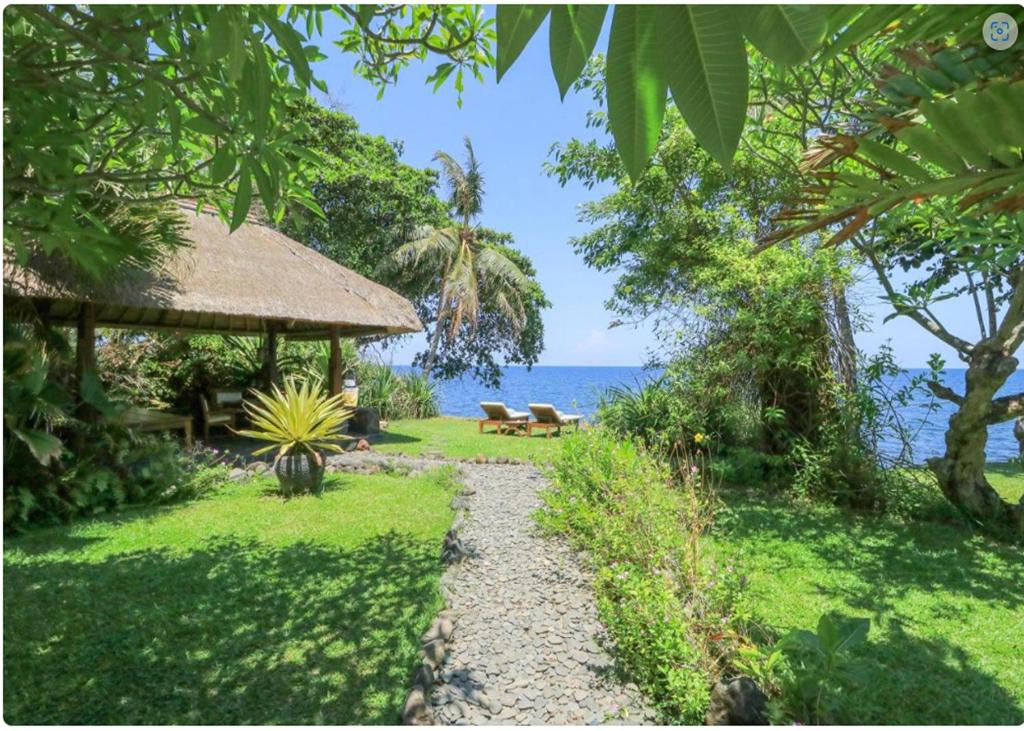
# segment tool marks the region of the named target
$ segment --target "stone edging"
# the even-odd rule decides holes
[[[412,686],[402,710],[402,725],[434,725],[435,721],[429,699],[432,688],[437,678],[437,672],[444,661],[446,653],[446,646],[454,631],[454,618],[448,605],[448,598],[445,594],[446,608],[440,612],[425,634],[420,639],[420,664],[412,674]],[[451,507],[456,514],[452,526],[443,539],[440,560],[447,565],[460,562],[470,554],[458,536],[458,529],[463,525],[468,504],[467,498],[476,491],[464,484],[461,490],[452,498]]]
[[[454,630],[454,622],[450,611],[446,609],[439,613],[429,629],[421,638],[420,656],[422,661],[412,675],[412,688],[406,699],[402,712],[402,724],[407,725],[434,725],[434,719],[428,699],[435,680],[435,673],[443,661],[446,653],[446,644],[451,637]]]

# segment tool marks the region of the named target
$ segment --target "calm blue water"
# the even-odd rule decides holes
[[[659,372],[632,367],[536,366],[529,371],[524,367],[509,367],[505,369],[501,387],[497,389],[486,388],[469,378],[439,383],[441,412],[445,415],[475,417],[480,415],[479,402],[488,400],[504,401],[509,407],[525,411],[529,402],[548,402],[565,412],[581,413],[592,418],[601,392],[612,386],[634,386],[657,376]],[[918,396],[915,402],[900,410],[913,435],[914,461],[920,462],[929,457],[942,454],[944,447],[943,436],[953,406],[944,401],[933,401],[925,396]],[[1018,456],[1018,445],[1012,433],[1012,421],[990,427],[987,453],[989,461],[1005,461]],[[944,383],[962,394],[965,373],[963,369],[944,370]],[[1024,391],[1024,370],[1018,370],[1008,381],[1001,394]],[[902,374],[892,386],[898,387],[923,370],[911,369]],[[883,449],[890,454],[898,449],[898,444],[883,442]],[[407,366],[394,366],[397,371],[409,370]]]

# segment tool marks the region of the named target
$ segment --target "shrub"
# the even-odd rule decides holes
[[[387,364],[364,362],[358,368],[359,402],[361,406],[375,409],[383,420],[415,418],[428,418],[438,415],[439,411],[438,399],[434,383],[421,374],[413,372],[399,375]]]
[[[227,467],[217,463],[215,456],[200,452],[184,453],[178,444],[165,435],[141,434],[132,430],[103,424],[78,424],[60,457],[44,466],[14,442],[8,442],[4,460],[4,530],[21,531],[33,525],[66,522],[78,517],[99,514],[128,505],[163,503],[196,498],[208,493],[227,479]]]
[[[543,526],[565,534],[594,561],[597,575],[596,589],[600,614],[616,643],[622,667],[652,699],[666,720],[679,723],[702,723],[712,683],[732,653],[737,638],[741,636],[745,612],[741,611],[743,579],[733,569],[718,570],[702,553],[700,539],[709,526],[714,504],[701,466],[683,457],[679,463],[690,465],[673,480],[666,463],[631,439],[622,439],[601,427],[566,436],[552,468],[553,488],[543,495],[546,506],[538,517]]]

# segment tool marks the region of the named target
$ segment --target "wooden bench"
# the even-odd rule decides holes
[[[127,411],[117,419],[117,423],[145,432],[183,429],[185,443],[187,447],[191,448],[193,444],[193,421],[191,415],[183,415],[147,409],[136,408]]]

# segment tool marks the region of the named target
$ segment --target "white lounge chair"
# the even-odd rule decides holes
[[[481,407],[487,418],[480,419],[478,423],[479,432],[483,433],[485,426],[495,426],[498,434],[514,432],[520,432],[528,427],[529,413],[517,411],[508,408],[503,402],[481,402]]]
[[[575,425],[577,430],[583,415],[569,414],[564,414],[550,404],[536,404],[530,403],[529,408],[536,420],[528,423],[528,434],[532,436],[532,430],[541,429],[546,432],[546,437],[550,439],[552,430],[556,431],[559,435],[563,426]]]

